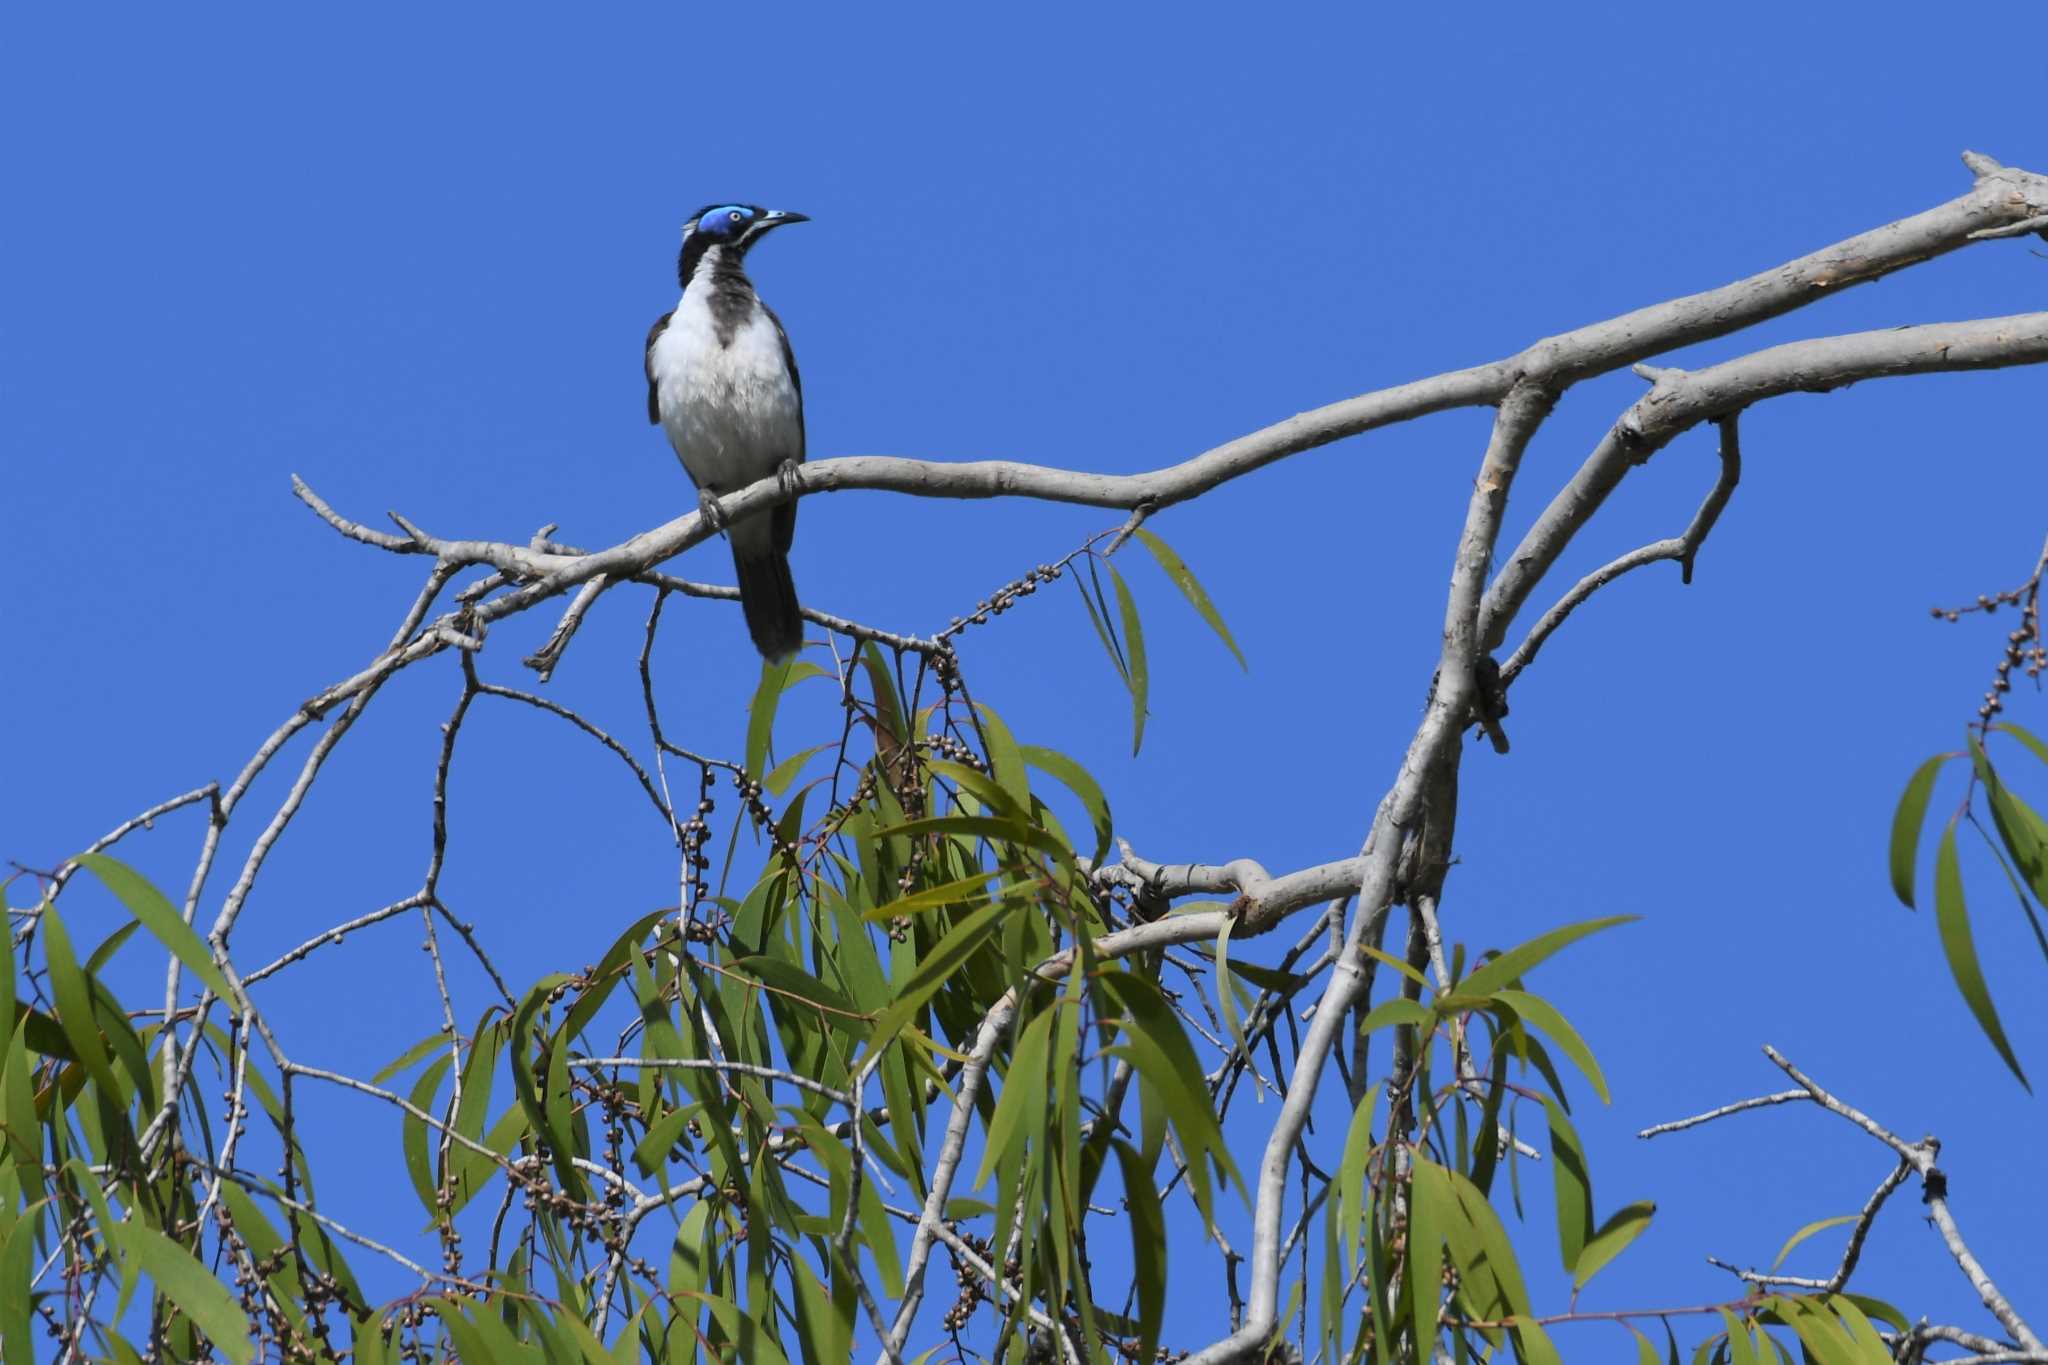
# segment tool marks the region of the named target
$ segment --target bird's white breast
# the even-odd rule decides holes
[[[721,346],[706,287],[689,287],[651,351],[651,368],[662,425],[687,471],[699,486],[723,494],[770,475],[786,459],[800,459],[803,452],[801,401],[787,367],[776,327],[756,299],[728,345]]]

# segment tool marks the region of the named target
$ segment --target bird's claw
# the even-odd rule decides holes
[[[802,484],[797,461],[786,458],[777,466],[776,475],[780,491],[786,496],[793,497],[802,491]]]
[[[717,497],[709,489],[699,489],[699,512],[716,533],[727,529],[728,521],[719,504]]]

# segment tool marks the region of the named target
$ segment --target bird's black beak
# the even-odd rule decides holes
[[[761,221],[764,226],[779,226],[791,223],[796,223],[810,221],[809,216],[801,213],[786,211],[772,210],[765,213]]]

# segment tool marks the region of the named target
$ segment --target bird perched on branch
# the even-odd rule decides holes
[[[788,563],[798,507],[793,500],[726,525],[716,499],[774,474],[788,479],[806,455],[800,377],[786,332],[777,316],[759,298],[742,265],[749,250],[776,227],[807,220],[806,215],[739,204],[713,204],[693,215],[684,226],[678,269],[683,292],[677,307],[657,320],[648,334],[644,361],[650,422],[661,425],[699,492],[700,507],[708,520],[726,530],[732,546],[743,613],[754,644],[771,662],[793,655],[802,645],[802,623]]]

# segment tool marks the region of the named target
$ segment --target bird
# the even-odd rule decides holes
[[[788,563],[798,510],[794,499],[726,524],[716,499],[775,474],[788,482],[806,455],[801,380],[786,330],[777,315],[761,301],[743,266],[750,248],[778,227],[809,220],[805,214],[734,203],[714,203],[689,216],[683,227],[677,274],[683,291],[676,306],[657,320],[648,333],[644,356],[649,422],[660,426],[699,492],[699,506],[708,521],[726,531],[733,553],[743,614],[754,645],[766,661],[781,662],[802,646],[802,618]]]

